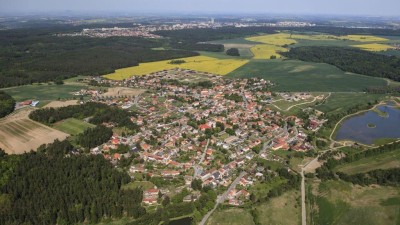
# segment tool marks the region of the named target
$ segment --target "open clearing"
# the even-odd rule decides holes
[[[316,212],[312,214],[312,218],[315,224],[335,224],[339,225],[356,224],[370,225],[381,224],[398,224],[399,222],[400,205],[398,201],[393,204],[387,204],[388,199],[398,198],[400,189],[397,187],[390,187],[378,186],[376,185],[364,187],[341,181],[325,181],[319,184],[314,182],[314,192],[317,192],[316,200],[314,208]]]
[[[197,56],[193,57],[183,58],[179,59],[185,61],[185,63],[179,64],[170,64],[171,60],[158,61],[156,62],[142,63],[138,66],[130,67],[122,69],[116,70],[115,73],[105,75],[106,78],[116,80],[122,80],[129,77],[137,75],[144,75],[155,72],[177,68],[189,69],[198,71],[211,73],[219,75],[225,75],[245,64],[249,61],[248,60],[236,59],[220,59],[204,56]]]
[[[53,125],[53,129],[54,128],[65,133],[71,134],[72,135],[76,135],[82,133],[87,129],[90,128],[95,127],[95,125],[88,123],[84,122],[84,121],[73,118],[70,118],[56,123]]]
[[[113,96],[130,96],[128,97],[135,96],[141,94],[145,92],[145,90],[141,89],[136,89],[124,87],[112,87],[114,88],[109,88],[107,92],[101,95],[102,96],[106,97]]]
[[[131,182],[122,186],[121,188],[125,190],[132,190],[137,188],[141,188],[143,190],[147,190],[155,187],[155,186],[152,182],[148,181],[135,181]]]
[[[400,149],[397,150],[392,152],[389,152],[376,156],[364,158],[360,160],[350,163],[341,165],[336,168],[336,170],[348,174],[364,173],[372,170],[381,169],[400,168]]]
[[[56,139],[63,140],[69,135],[62,132],[46,126],[31,120],[28,117],[29,113],[34,109],[28,108],[24,108],[14,113],[7,117],[0,120],[0,148],[4,149],[8,154],[21,154],[26,151],[35,150],[42,144],[52,143]]]
[[[57,108],[64,107],[72,105],[77,105],[78,103],[78,101],[76,100],[69,100],[67,101],[53,101],[43,107],[44,108]]]
[[[207,225],[250,225],[254,224],[252,217],[252,216],[248,210],[237,208],[230,208],[223,210],[219,211],[219,210],[215,211],[209,219],[207,223]]]
[[[336,67],[327,64],[319,63],[312,63],[294,60],[253,60],[229,74],[228,77],[239,78],[261,77],[271,81],[277,85],[272,88],[276,91],[282,91],[301,92],[305,91],[310,92],[363,92],[366,87],[377,86],[386,86],[387,82],[383,79],[348,73],[342,71]]]
[[[256,206],[257,213],[259,220],[259,224],[270,224],[291,225],[295,225],[300,224],[301,218],[301,208],[299,200],[300,196],[300,193],[296,191],[292,191],[285,193],[281,196],[273,198],[269,201],[265,203],[260,204]]]

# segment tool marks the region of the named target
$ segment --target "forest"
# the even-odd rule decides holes
[[[168,50],[160,51],[150,49],[164,45],[163,41],[132,37],[91,38],[87,37],[57,37],[54,33],[70,31],[70,27],[65,27],[65,30],[58,28],[44,28],[28,29],[8,30],[0,31],[0,88],[34,83],[35,82],[45,82],[59,80],[79,75],[100,75],[114,72],[115,69],[138,65],[137,63],[195,56],[199,53],[182,50]]]
[[[400,81],[400,58],[393,56],[388,56],[376,53],[369,52],[353,48],[332,47],[322,46],[308,46],[306,47],[300,47],[289,49],[291,51],[279,53],[284,56],[292,59],[296,59],[304,61],[320,63],[325,63],[333,65],[344,71],[375,77],[387,78],[396,81]]]
[[[4,117],[13,112],[15,107],[15,101],[11,96],[6,93],[2,91],[0,91],[0,118]]]
[[[125,127],[134,132],[138,130],[139,126],[131,121],[130,118],[136,116],[136,114],[113,106],[109,106],[101,103],[89,102],[82,105],[76,105],[58,108],[44,108],[33,111],[29,116],[30,119],[46,124],[52,124],[59,121],[69,118],[73,118],[82,119],[90,117],[89,122],[96,125],[100,125],[104,123],[114,123],[118,127]]]
[[[14,155],[0,154],[0,160],[3,162],[1,168],[8,171],[12,171],[10,175],[5,178],[6,182],[0,183],[0,224],[71,224],[87,222],[96,223],[105,218],[119,218],[123,216],[138,218],[146,213],[145,209],[140,205],[142,198],[142,190],[138,189],[130,190],[121,190],[122,185],[130,182],[130,177],[125,173],[114,169],[112,165],[101,156],[74,156],[66,157],[49,154],[44,152],[28,153],[21,155]],[[61,145],[66,145],[60,142],[52,147],[56,149]],[[7,169],[2,167],[8,165]]]

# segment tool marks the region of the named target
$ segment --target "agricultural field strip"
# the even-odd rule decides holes
[[[142,63],[138,66],[130,67],[117,70],[111,74],[105,75],[106,78],[117,80],[121,80],[127,78],[137,75],[144,75],[164,70],[168,70],[176,68],[188,69],[195,70],[203,72],[207,72],[220,75],[225,75],[242,66],[248,62],[248,60],[240,59],[219,59],[211,57],[203,56],[197,56],[193,57],[183,58],[176,60],[182,60],[186,62],[179,64],[170,64],[171,60],[158,61],[156,62]]]
[[[264,43],[253,46],[251,49],[254,55],[254,59],[269,59],[273,55],[278,56],[276,57],[281,58],[279,52],[284,52],[289,50],[286,46],[298,43],[297,39],[298,40],[330,41],[335,40],[344,40],[355,41],[360,43],[360,45],[353,45],[351,46],[370,51],[386,51],[395,47],[385,44],[375,43],[378,42],[386,42],[390,40],[388,39],[374,36],[356,35],[339,36],[318,34],[320,35],[305,35],[299,34],[277,33],[279,34],[273,34],[260,36],[248,37],[246,40],[260,43]],[[369,44],[362,44],[367,43]]]

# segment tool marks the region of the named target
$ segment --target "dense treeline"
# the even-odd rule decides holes
[[[276,33],[276,28],[266,27],[245,27],[241,28],[231,27],[221,27],[223,28],[211,29],[213,28],[199,29],[189,29],[166,31],[157,31],[154,33],[163,36],[168,37],[175,42],[184,42],[195,43],[204,42],[223,39],[228,39],[247,36],[250,35],[255,35],[261,33],[271,34]]]
[[[51,124],[68,118],[72,118],[83,119],[91,116],[89,122],[98,125],[110,122],[115,123],[119,127],[125,127],[133,131],[137,131],[139,128],[137,124],[133,123],[129,117],[136,116],[136,114],[113,106],[109,106],[101,103],[89,102],[82,105],[77,105],[58,108],[44,108],[33,111],[29,116],[32,120],[47,124]]]
[[[171,47],[175,49],[181,49],[191,51],[203,51],[216,52],[220,52],[224,51],[224,45],[220,44],[199,43],[191,42],[188,41],[184,42],[176,42],[172,41],[169,43],[170,47]]]
[[[86,130],[81,134],[77,137],[77,143],[81,146],[87,148],[93,148],[102,144],[108,141],[111,137],[113,133],[111,129],[101,125],[93,128],[90,128]]]
[[[380,169],[367,172],[368,173],[360,173],[352,175],[348,175],[344,173],[338,172],[337,173],[340,179],[341,179],[348,182],[352,182],[353,184],[364,185],[369,185],[374,184],[385,185],[396,186],[400,185],[400,168],[392,168],[394,169],[390,169],[384,170]]]
[[[371,35],[392,36],[400,36],[400,30],[391,29],[369,28],[348,28],[344,27],[326,26],[316,26],[312,27],[300,27],[286,28],[282,28],[280,29],[287,30],[288,30],[300,32],[314,32],[330,34],[339,36],[342,35],[352,35],[356,34],[361,35]]]
[[[365,92],[375,94],[396,94],[400,93],[400,87],[396,86],[383,86],[381,87],[369,87],[365,89]]]
[[[393,143],[384,145],[377,148],[373,148],[363,151],[358,152],[341,157],[340,159],[336,159],[333,157],[334,153],[331,154],[331,155],[321,167],[316,170],[317,177],[324,180],[329,179],[335,179],[336,175],[340,178],[352,182],[356,184],[361,184],[368,185],[374,183],[385,185],[398,185],[400,180],[398,179],[399,171],[385,170],[376,170],[368,172],[368,173],[352,175],[347,175],[339,172],[335,173],[334,170],[335,167],[342,164],[354,162],[364,158],[373,157],[388,152],[395,151],[399,151],[400,145],[399,141]],[[390,172],[394,172],[392,177]],[[397,180],[395,183],[395,178]]]
[[[61,157],[65,155],[70,153],[73,149],[74,151],[74,147],[68,140],[60,141],[57,138],[54,142],[46,145],[46,144],[41,145],[37,150],[37,152],[44,153],[51,157]]]
[[[104,218],[119,218],[123,216],[138,218],[146,213],[145,209],[140,205],[142,198],[142,193],[140,189],[121,191],[121,185],[130,182],[130,177],[125,173],[115,170],[112,165],[101,156],[80,156],[60,157],[51,157],[43,153],[32,153],[17,156],[20,160],[5,185],[1,186],[0,219],[0,224],[70,224],[88,222],[95,223]]]
[[[35,82],[43,82],[59,80],[78,75],[98,75],[110,73],[119,68],[138,65],[138,63],[152,61],[164,60],[198,55],[198,53],[179,50],[170,50],[160,51],[150,49],[164,45],[162,41],[133,37],[90,38],[88,37],[60,37],[53,35],[60,32],[68,32],[72,29],[66,26],[64,29],[57,28],[20,29],[0,31],[0,88],[4,87],[27,84]]]
[[[305,61],[330,64],[335,66],[344,71],[376,77],[388,78],[396,81],[400,81],[400,58],[393,56],[389,56],[365,51],[353,48],[334,47],[322,46],[309,46],[305,47],[299,47],[290,49],[290,51],[281,53],[283,55],[289,58]]]
[[[15,101],[11,96],[6,93],[2,91],[0,91],[0,118],[4,117],[9,114],[13,112],[15,107]]]
[[[239,50],[236,48],[231,48],[227,50],[226,53],[227,55],[232,56],[240,56]]]
[[[210,28],[202,29],[188,29],[168,31],[156,31],[155,33],[162,36],[170,38],[169,40],[169,44],[172,48],[188,50],[193,51],[205,51],[220,52],[224,51],[224,46],[221,44],[214,44],[204,43],[204,42],[223,39],[227,39],[247,36],[250,35],[255,35],[259,33],[275,33],[274,28],[262,27],[247,27],[243,28],[229,27],[224,27],[222,28],[214,29]]]

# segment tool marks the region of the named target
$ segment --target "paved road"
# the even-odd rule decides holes
[[[302,179],[301,184],[301,197],[302,205],[301,209],[302,213],[302,225],[306,225],[306,213],[305,196],[305,181],[303,168],[302,167],[301,174]]]
[[[202,169],[203,169],[200,164],[204,161],[206,154],[207,149],[209,144],[209,139],[208,139],[200,160],[199,163],[193,166],[194,170],[194,174],[193,177],[195,178],[201,175]]]
[[[345,147],[347,146],[341,146],[339,147],[333,148],[323,151],[316,157],[312,160],[306,164],[301,168],[301,172],[300,174],[302,178],[301,185],[301,200],[302,218],[302,225],[306,225],[306,220],[307,222],[306,216],[307,216],[306,212],[306,208],[305,199],[306,198],[305,191],[305,182],[304,171],[307,170],[308,166],[313,164],[316,161],[318,161],[319,157],[328,152],[334,150]]]
[[[217,198],[216,203],[213,209],[205,215],[199,224],[200,225],[205,225],[208,219],[214,211],[215,211],[219,204],[223,203],[225,201],[228,194],[232,189],[236,187],[236,186],[240,181],[240,179],[248,173],[245,172],[241,172],[241,173],[231,184],[227,191],[224,192],[221,196]]]

